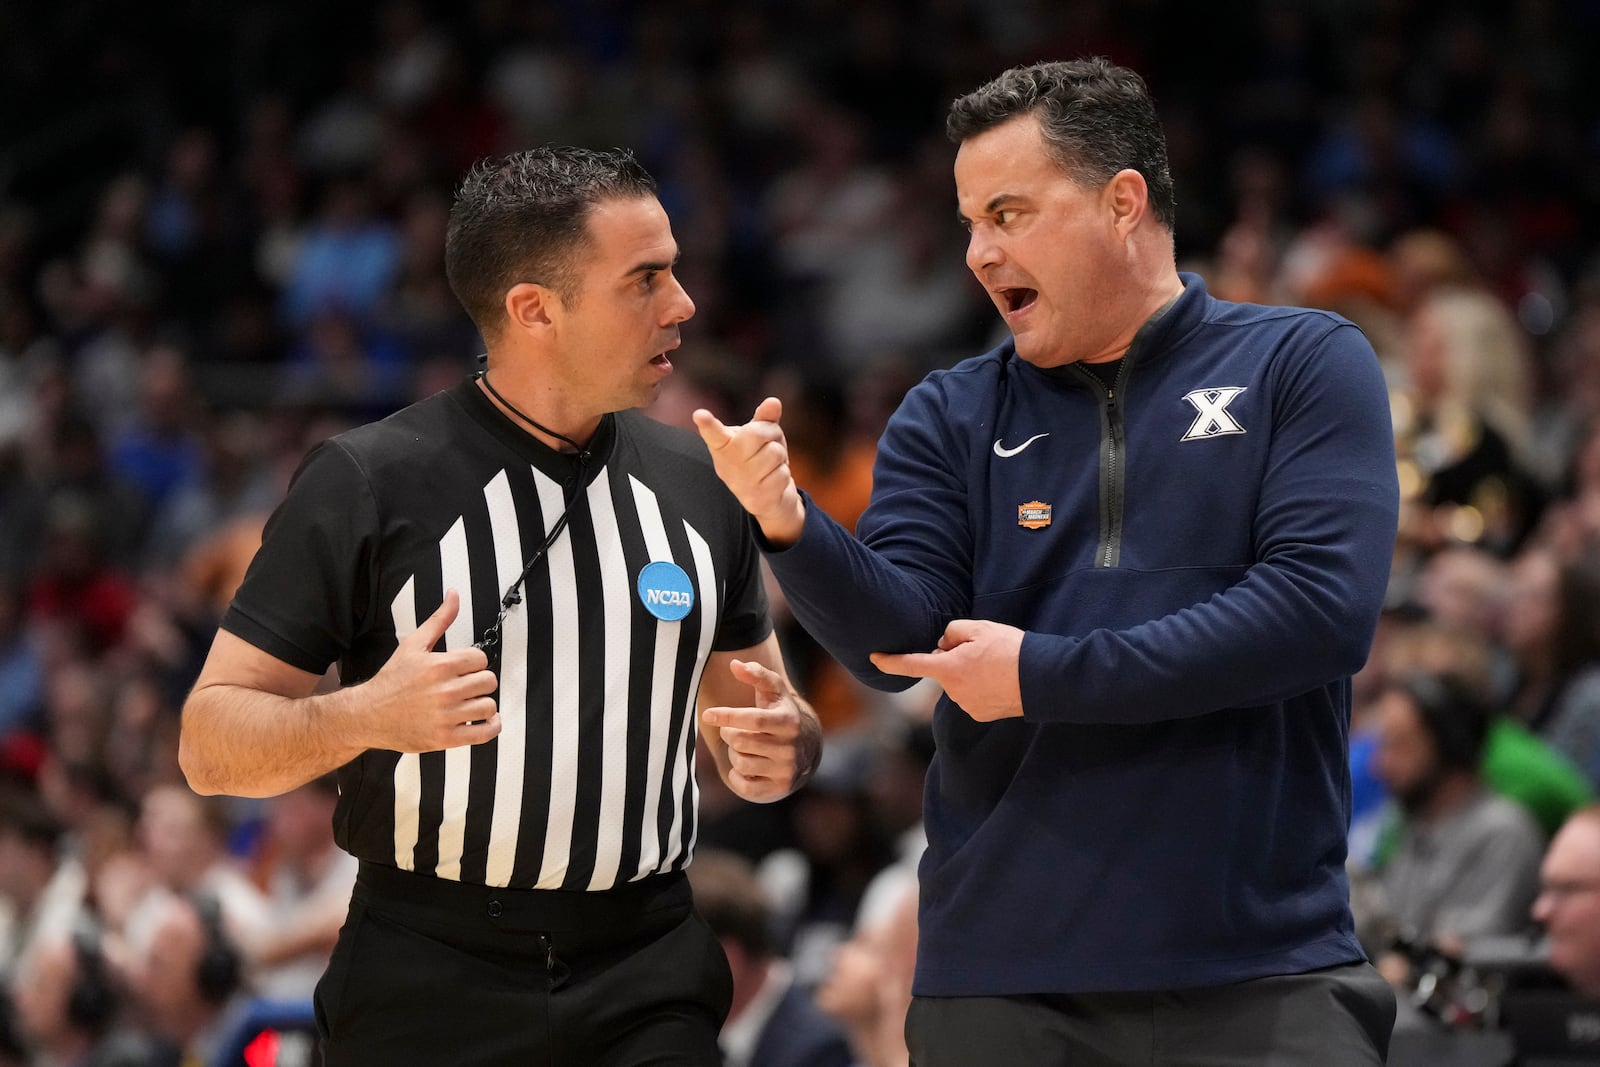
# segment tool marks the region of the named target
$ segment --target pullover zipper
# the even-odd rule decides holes
[[[1093,565],[1106,568],[1119,566],[1122,534],[1125,486],[1125,442],[1122,397],[1129,368],[1126,356],[1112,385],[1108,387],[1092,372],[1074,364],[1077,370],[1102,397],[1102,427],[1100,457],[1100,534]]]

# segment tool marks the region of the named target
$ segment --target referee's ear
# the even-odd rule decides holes
[[[516,332],[523,335],[540,335],[554,328],[561,309],[560,297],[554,290],[538,283],[524,282],[512,286],[505,294],[504,305],[510,327]]]

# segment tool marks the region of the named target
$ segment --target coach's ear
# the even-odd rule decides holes
[[[560,296],[552,289],[534,282],[523,282],[512,286],[506,293],[504,304],[510,327],[520,333],[533,334],[547,331],[553,328],[560,309]]]

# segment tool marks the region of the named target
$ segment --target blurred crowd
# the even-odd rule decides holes
[[[1225,298],[1325,307],[1359,323],[1389,375],[1404,502],[1389,607],[1354,701],[1352,871],[1362,930],[1402,991],[1415,988],[1415,944],[1459,949],[1475,937],[1600,928],[1600,906],[1562,921],[1600,889],[1600,845],[1589,873],[1548,874],[1547,840],[1600,789],[1600,72],[1586,57],[1600,36],[1600,7],[1577,0],[1166,3],[1162,0],[943,0],[866,4],[837,0],[475,0],[126,5],[59,0],[0,6],[0,979],[7,987],[0,1064],[234,1063],[250,1011],[305,1001],[341,920],[353,868],[331,844],[329,782],[260,803],[192,796],[175,767],[178,708],[272,508],[310,444],[444,386],[471,369],[480,341],[444,282],[441,245],[453,186],[473,159],[549,140],[632,147],[659,180],[698,312],[653,415],[683,425],[697,405],[742,419],[761,395],[782,395],[799,484],[846,524],[866,505],[876,433],[908,384],[1000,339],[987,297],[966,272],[942,125],[948,101],[1017,61],[1101,54],[1145,73],[1166,123],[1178,192],[1179,262]],[[931,753],[926,689],[890,698],[862,690],[795,627],[772,591],[787,656],[831,733],[825,768],[803,793],[766,809],[736,804],[704,776],[704,892],[742,982],[732,1029],[749,1001],[764,1020],[793,989],[829,1034],[811,1063],[902,1064],[921,777]],[[1551,946],[1574,974],[1600,974],[1600,939]],[[735,1035],[731,1062],[760,1065],[754,1031]]]

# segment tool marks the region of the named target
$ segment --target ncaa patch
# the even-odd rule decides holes
[[[1020,527],[1031,529],[1038,529],[1050,526],[1052,519],[1052,505],[1038,500],[1018,505],[1018,523]]]
[[[673,622],[680,621],[688,615],[694,603],[694,590],[687,573],[676,564],[668,561],[655,561],[646,565],[639,573],[636,586],[640,601],[649,613],[662,621]]]

